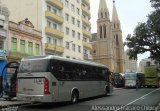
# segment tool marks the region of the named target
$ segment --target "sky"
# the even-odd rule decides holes
[[[128,34],[133,34],[133,32],[135,28],[139,22],[145,22],[147,19],[147,15],[154,9],[151,6],[150,0],[115,0],[115,4],[117,11],[121,24],[123,39],[124,42]],[[97,21],[98,15],[99,1],[101,0],[90,0],[90,4],[91,10],[90,8],[91,16],[91,20],[90,20],[92,28],[91,27],[91,32],[93,33],[97,32]],[[112,16],[113,0],[106,0],[106,2],[110,15],[110,20]],[[138,61],[139,61],[144,58],[147,58],[149,55],[149,53],[146,53],[142,55],[138,55]],[[125,51],[127,48],[128,47],[125,47]]]

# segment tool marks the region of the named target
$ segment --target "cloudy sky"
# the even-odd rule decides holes
[[[124,42],[127,35],[128,34],[132,34],[134,29],[136,26],[138,22],[145,22],[147,20],[147,16],[153,9],[151,7],[150,0],[115,0],[115,3],[118,14],[121,24],[123,36],[123,40]],[[90,9],[91,14],[91,18],[90,23],[91,21],[92,27],[91,32],[93,33],[97,32],[97,25],[96,20],[97,22],[98,15],[99,1],[101,0],[90,0],[91,6],[91,11]],[[110,15],[110,19],[112,16],[113,0],[106,0],[107,5]],[[148,54],[144,54],[146,55],[141,55],[139,56],[139,60],[143,58],[147,57]]]

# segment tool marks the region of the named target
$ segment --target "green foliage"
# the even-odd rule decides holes
[[[145,70],[144,75],[145,73],[145,77],[157,77],[157,68],[151,67],[146,67]]]
[[[133,59],[137,59],[137,55],[140,54],[142,54],[146,52],[150,52],[150,57],[153,59],[160,61],[160,29],[160,0],[151,0],[152,7],[156,8],[155,9],[152,13],[148,15],[148,20],[146,22],[142,23],[138,23],[138,24],[135,29],[133,35],[129,34],[128,35],[124,44],[128,46],[129,50],[128,54],[130,59],[133,58]]]

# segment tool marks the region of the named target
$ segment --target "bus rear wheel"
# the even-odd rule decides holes
[[[72,104],[73,104],[77,103],[79,98],[78,97],[78,92],[77,91],[73,91],[71,96],[71,100]]]
[[[106,86],[105,90],[105,94],[103,95],[107,96],[108,94],[108,88]]]

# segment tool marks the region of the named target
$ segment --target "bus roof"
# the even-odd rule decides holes
[[[70,62],[75,63],[83,64],[88,65],[102,67],[107,68],[107,66],[102,64],[90,61],[82,60],[67,58],[59,56],[51,55],[47,55],[45,56],[30,56],[22,59],[21,61],[33,60],[44,59],[53,59],[57,60]]]

